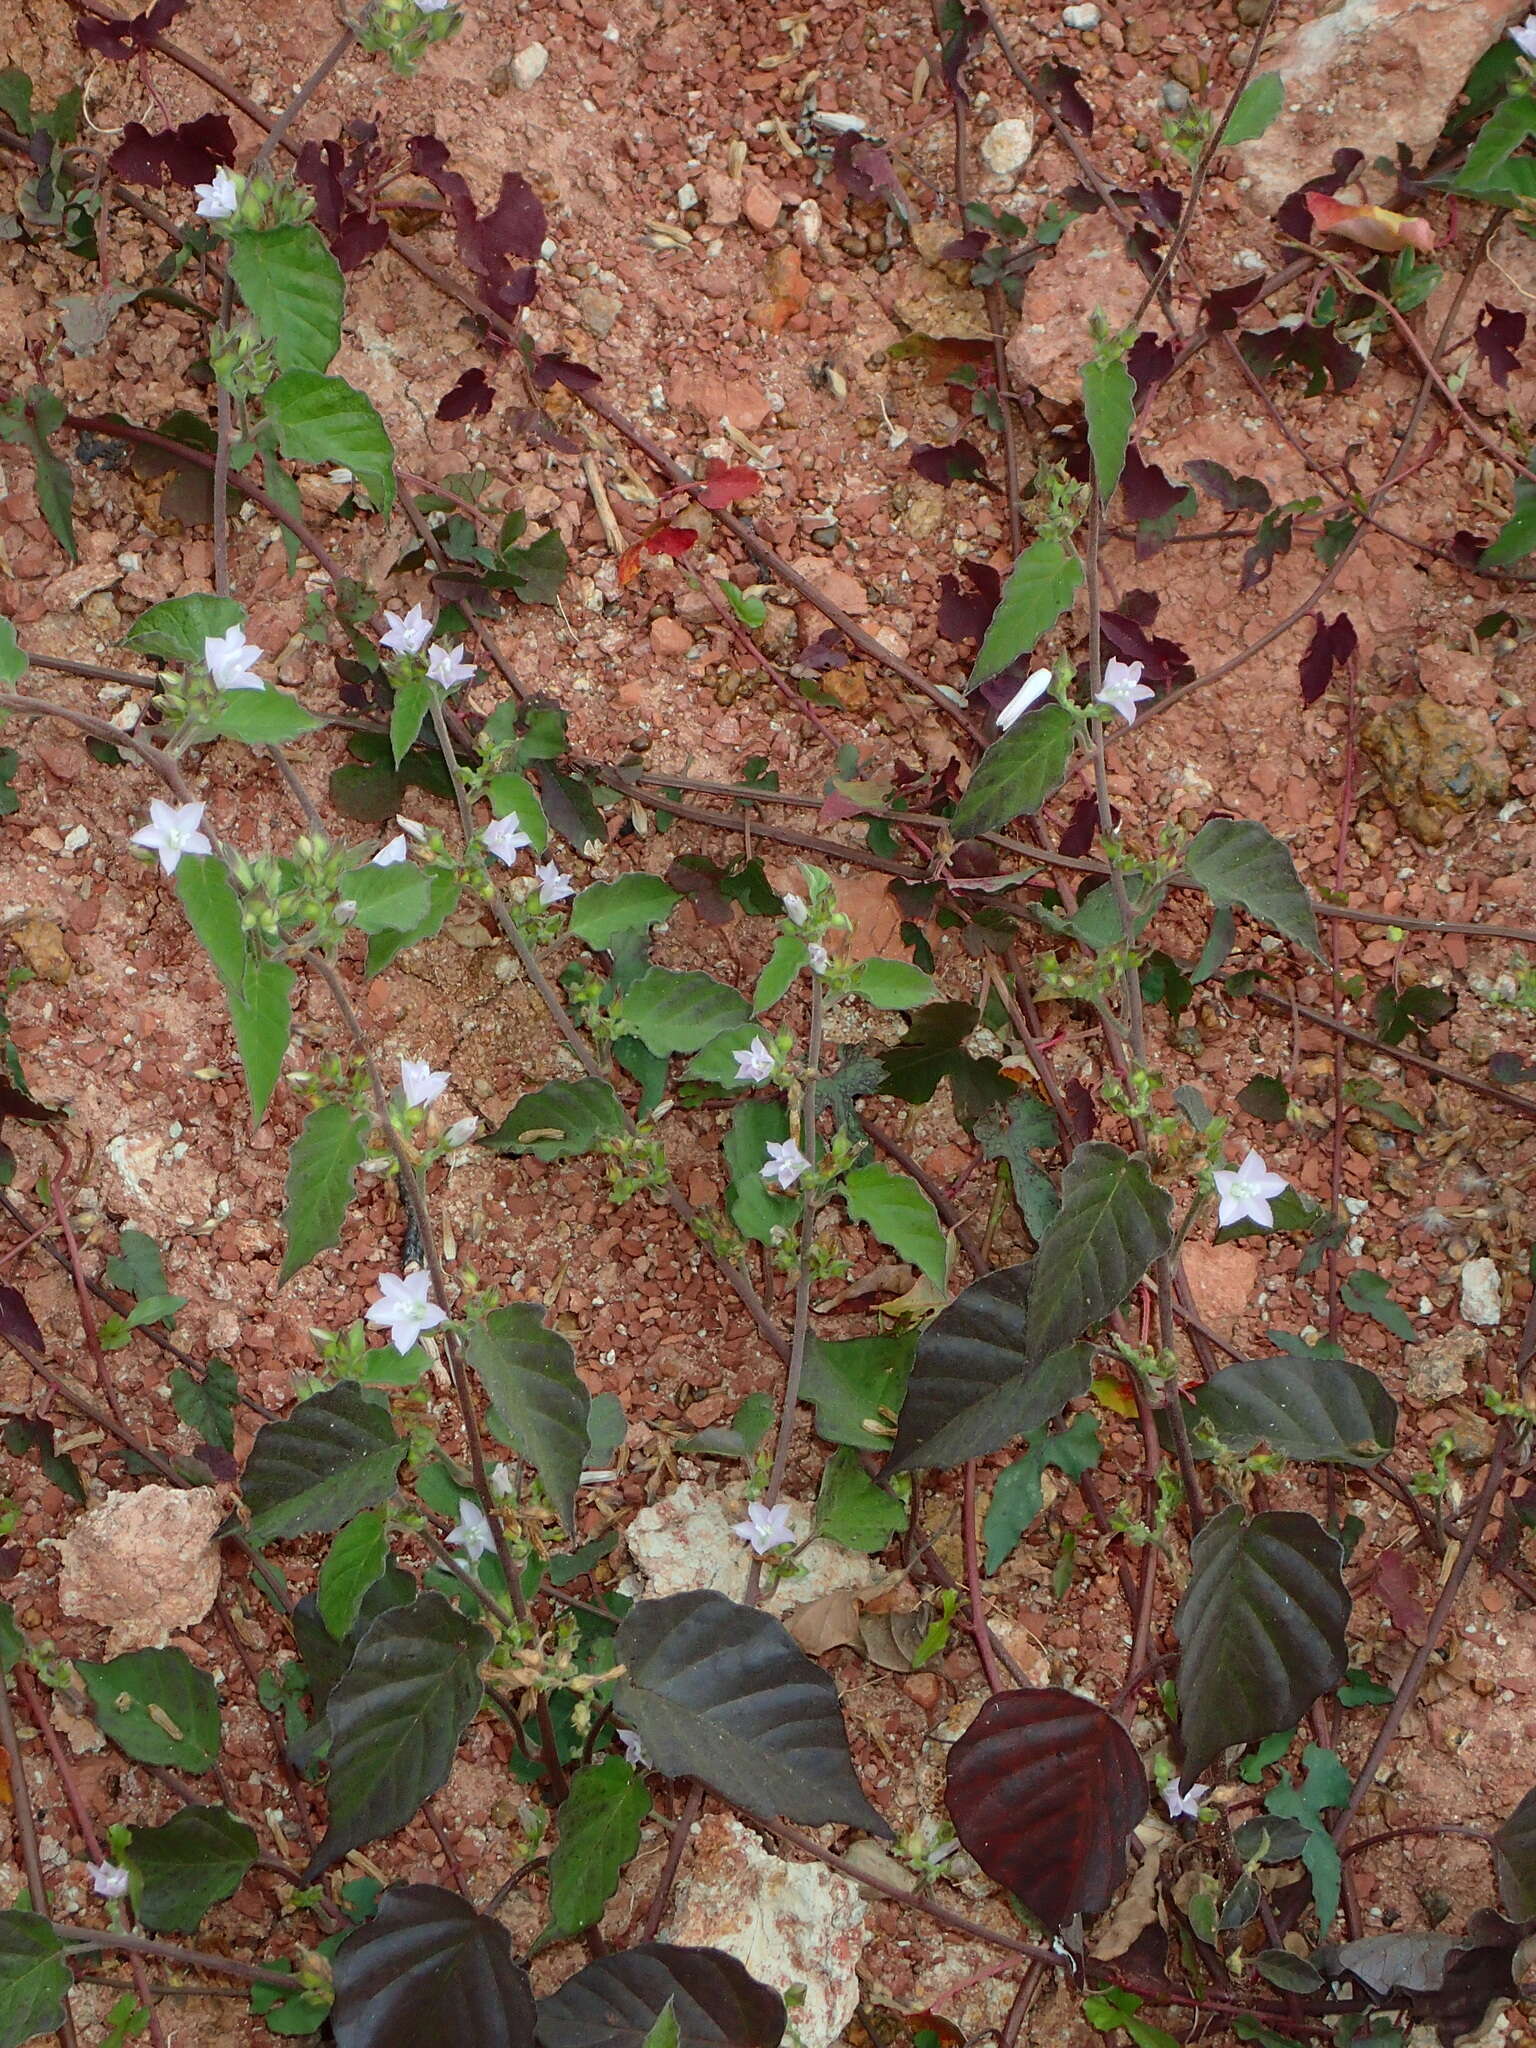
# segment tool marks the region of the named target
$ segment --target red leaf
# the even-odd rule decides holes
[[[1527,317],[1522,311],[1502,309],[1488,303],[1483,307],[1473,334],[1474,343],[1495,384],[1506,389],[1511,372],[1519,367],[1518,352],[1526,335]]]
[[[231,123],[225,115],[211,113],[152,134],[141,123],[128,122],[121,142],[109,157],[110,169],[120,179],[157,184],[166,180],[189,190],[197,184],[210,181],[218,167],[232,165],[236,152],[236,137]]]
[[[1054,1932],[1076,1915],[1102,1912],[1126,1876],[1126,1840],[1148,1810],[1149,1797],[1145,1773],[1125,1727],[1101,1706],[1059,1688],[1000,1694],[988,1701],[949,1753],[945,1802],[962,1844],[989,1877],[1009,1891]]]
[[[1371,1587],[1388,1611],[1393,1626],[1408,1639],[1422,1644],[1428,1625],[1426,1613],[1416,1596],[1416,1583],[1404,1553],[1390,1548],[1381,1554],[1371,1575]]]
[[[169,26],[188,4],[190,0],[157,0],[147,11],[132,18],[104,21],[82,16],[75,20],[75,34],[82,46],[111,61],[122,62],[129,60]]]
[[[24,1298],[15,1287],[0,1283],[0,1338],[7,1340],[25,1357],[31,1360],[43,1360],[46,1356],[46,1348],[42,1334]]]
[[[664,525],[645,536],[641,544],[644,553],[665,555],[674,559],[683,557],[697,542],[700,536],[691,529],[672,525]]]
[[[731,466],[711,457],[706,464],[704,485],[697,494],[699,502],[711,510],[722,509],[739,499],[753,496],[761,486],[761,476],[755,469],[745,466]]]
[[[481,417],[490,410],[495,394],[482,369],[477,366],[465,371],[439,402],[434,416],[439,420],[452,422],[471,417]]]
[[[617,563],[617,580],[621,588],[627,586],[638,573],[641,563],[643,542],[637,541],[624,550]]]
[[[1315,221],[1306,202],[1310,193],[1334,194],[1353,179],[1364,158],[1363,153],[1355,149],[1342,149],[1334,152],[1333,171],[1308,182],[1287,197],[1275,214],[1276,225],[1282,233],[1296,240],[1311,241]],[[1262,289],[1262,279],[1250,286],[1239,288],[1255,293]]]
[[[1358,649],[1357,633],[1348,615],[1341,612],[1328,624],[1321,613],[1314,615],[1314,632],[1298,664],[1303,706],[1310,706],[1326,691],[1336,669],[1347,666],[1354,659]]]

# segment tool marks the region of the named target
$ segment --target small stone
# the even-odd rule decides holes
[[[587,285],[573,295],[577,311],[584,326],[599,341],[606,339],[619,318],[623,304],[618,296]]]
[[[1183,1268],[1198,1314],[1220,1332],[1228,1331],[1245,1312],[1258,1277],[1259,1263],[1257,1255],[1236,1243],[1222,1245],[1190,1243],[1183,1250]]]
[[[1185,112],[1191,104],[1191,96],[1190,89],[1180,81],[1173,79],[1166,80],[1161,89],[1161,97],[1164,108],[1171,113],[1177,114]]]
[[[72,977],[73,963],[65,947],[62,929],[58,924],[35,913],[25,917],[10,927],[6,935],[21,954],[35,977],[57,986],[66,985]]]
[[[543,76],[549,62],[549,51],[544,45],[535,42],[516,54],[511,61],[511,73],[513,82],[521,91],[531,90]]]
[[[781,202],[778,195],[764,183],[759,182],[748,186],[742,201],[742,210],[749,224],[759,232],[769,233],[777,224],[781,210]]]
[[[85,849],[90,843],[90,834],[84,825],[78,824],[71,828],[64,838],[61,851],[67,856],[75,854]]]
[[[684,183],[676,192],[676,206],[681,213],[689,211],[699,206],[699,195],[692,183]]]
[[[1062,19],[1065,26],[1072,30],[1082,32],[1094,30],[1099,26],[1101,19],[1100,8],[1089,0],[1084,4],[1071,5],[1064,9]]]
[[[869,600],[862,584],[849,573],[827,564],[823,558],[812,555],[796,558],[791,565],[835,605],[851,617],[862,617],[869,612]],[[823,619],[815,631],[821,631],[826,623]]]
[[[709,225],[723,227],[734,225],[741,218],[742,204],[742,188],[739,180],[719,172],[708,172],[701,177],[700,186],[706,221]]]
[[[796,246],[808,254],[820,243],[823,225],[822,209],[814,199],[808,199],[797,205],[791,220],[791,234]]]
[[[108,1625],[107,1655],[165,1646],[171,1634],[199,1623],[213,1604],[219,1585],[219,1548],[213,1537],[227,1510],[214,1488],[182,1490],[151,1483],[132,1492],[116,1492],[78,1518],[60,1546],[59,1602],[64,1614]]]
[[[1501,1283],[1497,1266],[1491,1258],[1483,1257],[1469,1261],[1462,1269],[1460,1276],[1460,1310],[1464,1321],[1483,1327],[1496,1327],[1501,1321],[1503,1310]]]
[[[675,619],[667,616],[660,616],[651,622],[649,633],[651,647],[658,655],[673,657],[684,657],[693,647],[693,638],[686,628]]]
[[[984,136],[980,146],[980,154],[987,169],[1000,178],[1011,179],[1021,171],[1032,153],[1035,137],[1035,124],[1032,115],[1001,120]],[[1097,20],[1097,9],[1090,9],[1094,14]]]
[[[1410,1347],[1406,1354],[1408,1366],[1405,1390],[1407,1400],[1420,1408],[1433,1407],[1464,1393],[1467,1386],[1466,1371],[1480,1362],[1487,1349],[1487,1340],[1475,1331],[1458,1328],[1432,1340]]]

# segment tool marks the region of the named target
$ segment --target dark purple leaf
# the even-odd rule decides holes
[[[439,420],[449,422],[483,416],[490,410],[495,394],[482,369],[477,366],[465,371],[439,402],[434,416]]]
[[[937,485],[946,486],[959,481],[986,480],[985,460],[980,450],[968,439],[960,439],[951,444],[917,444],[912,448],[908,465],[922,478]]]
[[[1142,664],[1144,682],[1154,687],[1167,688],[1192,679],[1195,670],[1182,646],[1163,636],[1151,634],[1127,610],[1105,612],[1101,618],[1101,632],[1104,639],[1121,659]]]
[[[1139,223],[1126,238],[1125,245],[1126,250],[1150,282],[1155,277],[1160,269],[1163,253],[1163,244],[1145,223]]]
[[[968,9],[958,5],[947,10],[944,26],[949,28],[941,48],[941,70],[946,85],[952,95],[966,97],[961,81],[961,74],[973,51],[984,38],[988,27],[986,15],[979,9]]]
[[[1518,1051],[1503,1049],[1493,1052],[1488,1061],[1489,1076],[1499,1085],[1508,1088],[1517,1088],[1536,1081],[1536,1063],[1527,1061]]]
[[[1259,278],[1247,283],[1212,292],[1202,303],[1201,312],[1203,322],[1213,335],[1238,328],[1240,314],[1255,302],[1263,291],[1264,280]]]
[[[538,2003],[537,2048],[642,2048],[669,2007],[675,2019],[679,2048],[778,2048],[786,2027],[785,2005],[777,1992],[755,1980],[734,1957],[722,1951],[657,1943],[645,1943],[593,1960]]]
[[[869,203],[882,199],[905,221],[911,218],[911,208],[888,151],[854,133],[839,136],[833,150],[833,175],[846,194],[856,202]]]
[[[1523,311],[1500,309],[1490,303],[1484,305],[1473,333],[1474,344],[1496,385],[1507,389],[1510,373],[1519,367],[1518,352],[1526,335],[1527,317]]]
[[[331,242],[332,251],[342,272],[350,273],[388,245],[389,229],[385,220],[352,210],[347,215]]]
[[[1081,1080],[1074,1076],[1066,1081],[1063,1093],[1073,1135],[1081,1142],[1088,1142],[1093,1138],[1097,1128],[1097,1111],[1092,1096]]]
[[[358,121],[347,124],[350,150],[336,136],[304,143],[296,161],[296,177],[315,194],[315,218],[343,272],[351,271],[388,244],[388,224],[373,215],[367,202],[356,199],[364,180],[378,169],[377,130],[372,123]]]
[[[2,1545],[0,1549],[0,1580],[9,1580],[19,1572],[25,1554],[19,1545]]]
[[[590,391],[603,381],[598,373],[560,351],[542,352],[534,358],[532,380],[536,389],[545,393],[558,384],[576,393]]]
[[[0,1073],[0,1126],[10,1117],[24,1122],[49,1123],[63,1120],[67,1113],[64,1109],[47,1107],[34,1101],[26,1091]]]
[[[1149,331],[1144,331],[1137,336],[1126,357],[1126,366],[1136,385],[1135,407],[1138,413],[1143,411],[1158,388],[1171,372],[1176,356],[1176,350],[1173,342],[1161,339]]]
[[[966,561],[961,563],[961,573],[972,588],[964,591],[958,578],[947,573],[941,576],[937,622],[939,633],[952,642],[982,641],[1001,594],[1000,573],[985,562]]]
[[[149,45],[152,39],[162,33],[189,4],[189,0],[157,0],[147,11],[131,18],[108,22],[81,15],[75,20],[75,34],[82,46],[111,61],[124,62]]]
[[[722,871],[717,863],[700,854],[685,854],[674,861],[666,871],[664,878],[669,886],[688,897],[701,921],[722,929],[732,923],[734,908],[720,891]]]
[[[1341,611],[1329,624],[1321,613],[1314,615],[1314,630],[1307,647],[1300,659],[1299,672],[1303,705],[1310,706],[1324,694],[1336,670],[1353,662],[1358,649],[1358,636],[1348,615]]]
[[[239,1467],[232,1453],[221,1446],[202,1440],[197,1446],[194,1454],[197,1460],[216,1481],[235,1482],[239,1475]]]
[[[1269,491],[1259,479],[1246,476],[1236,477],[1221,463],[1198,457],[1185,463],[1186,474],[1228,513],[1255,512],[1262,515],[1270,509],[1272,501]]]
[[[1091,137],[1094,126],[1093,109],[1077,87],[1082,74],[1070,65],[1055,62],[1043,65],[1037,75],[1037,87],[1063,122],[1081,136]],[[1072,198],[1069,202],[1079,211],[1076,200]]]
[[[1087,854],[1093,844],[1098,827],[1098,811],[1096,795],[1088,794],[1078,799],[1059,837],[1058,848],[1062,854],[1077,859]],[[1120,815],[1118,810],[1111,806],[1112,821],[1117,825]]]
[[[1283,234],[1295,240],[1310,242],[1315,225],[1305,197],[1310,191],[1334,195],[1353,178],[1363,160],[1363,153],[1355,149],[1342,149],[1334,153],[1334,169],[1329,173],[1309,181],[1285,198],[1275,216],[1276,225]]]
[[[41,1332],[24,1298],[16,1288],[6,1283],[0,1283],[0,1337],[7,1341],[30,1362],[45,1360],[46,1346]]]
[[[1464,569],[1475,570],[1483,554],[1490,544],[1488,538],[1460,528],[1453,535],[1447,548],[1453,562]]]
[[[386,2042],[475,2043],[478,2048],[531,2048],[537,2015],[527,1971],[513,1954],[510,1936],[500,1920],[479,1912],[457,1893],[428,1884],[395,1884],[382,1891],[374,1919],[352,1931],[339,1946],[332,1965],[336,2001],[330,2017],[337,2048],[382,2048]]]
[[[939,260],[944,262],[973,263],[979,260],[993,240],[984,230],[976,229],[963,236],[955,239],[943,246],[939,253]]]
[[[1173,482],[1160,467],[1145,460],[1133,441],[1127,449],[1121,481],[1122,500],[1127,514],[1136,524],[1159,521],[1175,510],[1185,499],[1188,487]]]
[[[543,206],[527,181],[515,172],[504,173],[497,201],[490,213],[480,215],[464,177],[449,168],[449,151],[435,136],[409,137],[408,150],[412,168],[435,187],[448,205],[454,221],[456,245],[463,262],[481,280],[486,304],[504,319],[511,320],[535,295],[536,273],[532,266],[540,253],[547,226]],[[520,258],[527,268],[512,267],[513,258]]]
[[[1137,1751],[1123,1725],[1102,1707],[1062,1688],[1045,1687],[996,1695],[986,1703],[949,1753],[945,1802],[961,1843],[989,1877],[1013,1894],[1054,1933],[1078,1914],[1097,1914],[1109,1904],[1127,1873],[1127,1839],[1149,1809],[1148,1785]]]
[[[108,164],[116,177],[129,181],[156,184],[167,181],[186,189],[211,180],[217,168],[233,163],[237,143],[230,119],[220,114],[210,113],[153,134],[137,121],[128,123],[121,143],[111,154]]]
[[[834,628],[829,628],[821,634],[802,651],[798,658],[798,667],[816,672],[846,668],[851,658],[842,643],[842,635]]]
[[[1177,227],[1182,210],[1182,200],[1180,194],[1165,182],[1155,178],[1146,186],[1138,189],[1136,197],[1147,216],[1157,227],[1169,232]]]
[[[1293,542],[1293,514],[1265,513],[1256,537],[1244,554],[1239,589],[1244,592],[1259,586],[1271,573],[1275,560],[1289,552]]]
[[[1120,602],[1118,609],[1120,615],[1137,625],[1150,630],[1156,622],[1161,606],[1161,598],[1156,592],[1140,589],[1133,589],[1125,593]]]

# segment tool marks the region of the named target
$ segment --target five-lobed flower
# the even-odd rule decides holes
[[[1506,32],[1521,54],[1528,59],[1536,60],[1536,13],[1532,13],[1521,23],[1511,25]]]
[[[1118,713],[1127,725],[1135,724],[1139,704],[1151,700],[1156,693],[1141,682],[1145,667],[1141,662],[1128,663],[1112,657],[1105,667],[1100,687],[1094,694],[1094,702]]]
[[[462,660],[464,650],[462,644],[449,649],[434,643],[428,654],[427,671],[431,680],[447,691],[473,679],[476,673],[475,665]]]
[[[131,1886],[131,1873],[125,1868],[106,1860],[98,1862],[89,1862],[87,1866],[90,1875],[92,1891],[96,1896],[109,1900],[118,1900],[127,1896]]]
[[[427,1271],[421,1270],[405,1276],[384,1273],[377,1276],[379,1298],[366,1310],[366,1321],[373,1326],[387,1329],[392,1347],[403,1356],[411,1350],[423,1334],[448,1320],[447,1311],[430,1299],[431,1277]]]
[[[736,1050],[733,1054],[737,1070],[736,1079],[741,1082],[758,1084],[766,1081],[774,1074],[776,1063],[775,1055],[759,1036],[754,1038],[746,1049]]]
[[[207,221],[227,220],[237,212],[241,197],[241,183],[227,167],[218,167],[209,183],[195,184],[193,188],[198,200],[196,214]]]
[[[538,884],[538,894],[541,907],[549,908],[573,896],[575,889],[572,877],[562,872],[554,861],[543,863],[534,863],[533,872]]]
[[[781,1190],[788,1191],[802,1175],[810,1169],[811,1162],[792,1138],[781,1142],[768,1140],[766,1150],[767,1156],[760,1172],[765,1180],[776,1182]]]
[[[1197,1783],[1183,1791],[1177,1781],[1172,1781],[1165,1787],[1163,1795],[1170,1819],[1197,1818],[1200,1804],[1210,1790],[1209,1784]]]
[[[253,672],[255,665],[264,658],[263,649],[247,640],[241,627],[235,624],[221,635],[205,636],[203,651],[204,662],[214,683],[221,691],[262,690],[266,685]]]
[[[471,1498],[465,1497],[460,1500],[456,1524],[446,1539],[449,1546],[462,1550],[466,1563],[476,1563],[495,1548],[494,1535],[490,1521],[482,1506]]]
[[[522,830],[515,815],[498,818],[481,830],[480,838],[487,851],[508,866],[515,864],[518,853],[532,844],[529,835]]]
[[[796,1541],[788,1507],[780,1502],[769,1508],[756,1501],[747,1506],[744,1520],[732,1526],[731,1532],[752,1549],[760,1557]]]
[[[207,855],[213,852],[212,841],[199,829],[206,807],[200,800],[181,805],[170,805],[159,799],[150,799],[151,824],[131,835],[130,843],[155,852],[164,873],[173,875],[184,854]]]
[[[435,626],[417,604],[402,616],[390,610],[384,612],[389,627],[380,637],[380,646],[401,657],[418,654],[431,638]]]
[[[447,1087],[450,1077],[449,1071],[433,1071],[428,1061],[399,1058],[402,1093],[408,1108],[425,1108],[437,1100]]]
[[[1269,1171],[1260,1155],[1250,1149],[1237,1171],[1215,1170],[1212,1177],[1219,1197],[1218,1222],[1222,1228],[1248,1220],[1266,1230],[1273,1225],[1272,1202],[1287,1190],[1289,1183],[1282,1177]]]

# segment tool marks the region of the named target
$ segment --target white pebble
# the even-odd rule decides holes
[[[1070,29],[1081,31],[1093,30],[1099,26],[1101,18],[1099,7],[1087,0],[1087,4],[1072,5],[1065,8],[1062,17],[1064,25]]]
[[[980,145],[980,154],[988,170],[1000,178],[1013,178],[1025,165],[1033,149],[1035,137],[1035,125],[1032,115],[1001,120],[987,132]]]
[[[511,69],[514,84],[521,90],[531,90],[543,75],[549,62],[549,51],[544,45],[535,42],[516,54],[512,60]]]
[[[1484,1327],[1495,1327],[1501,1321],[1503,1309],[1500,1279],[1497,1266],[1491,1258],[1483,1257],[1469,1261],[1462,1269],[1460,1276],[1460,1312],[1465,1322]]]
[[[823,215],[818,203],[813,199],[806,199],[797,206],[792,216],[791,227],[792,238],[797,246],[808,252],[816,248],[820,240],[823,224]]]
[[[685,183],[676,192],[676,204],[679,211],[685,212],[698,206],[700,197],[692,183]]]
[[[62,845],[62,852],[68,856],[78,853],[90,844],[90,836],[85,826],[76,824],[65,836]]]

